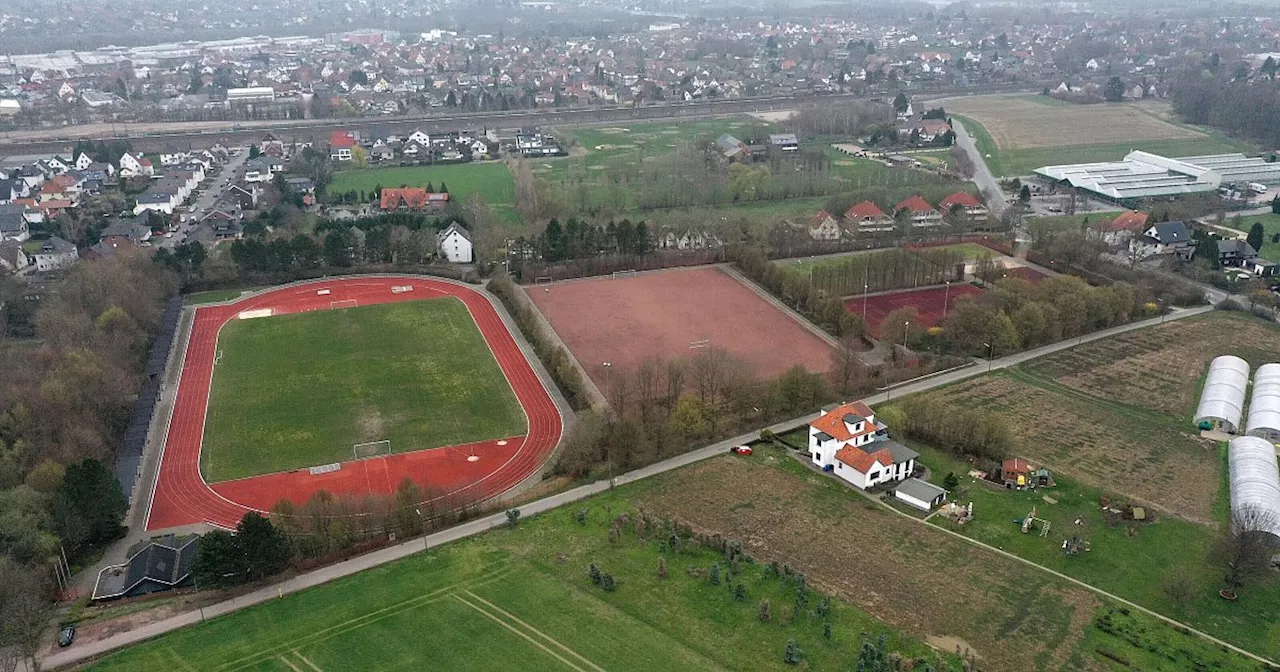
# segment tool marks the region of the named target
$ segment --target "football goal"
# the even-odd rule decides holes
[[[391,452],[391,440],[380,440],[376,441],[354,444],[353,449],[354,458],[359,459],[383,455],[389,455]]]
[[[324,465],[310,467],[309,470],[310,475],[315,476],[336,472],[341,469],[341,463],[332,463]]]
[[[535,285],[538,286],[548,285],[552,283],[553,279],[551,276],[540,276],[535,279]]]
[[[413,291],[413,285],[397,285],[391,287],[391,292],[394,294],[399,294]]]
[[[345,300],[330,301],[330,308],[334,310],[357,307],[358,303],[356,299],[349,299]]]
[[[611,278],[616,279],[635,276],[637,272],[634,268],[629,270],[614,271]]]

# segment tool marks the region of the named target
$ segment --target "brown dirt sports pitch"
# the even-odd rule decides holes
[[[747,363],[755,374],[763,378],[774,378],[797,364],[817,373],[830,369],[832,347],[793,318],[715,266],[644,273],[628,277],[600,277],[524,288],[587,373],[600,385],[606,361],[621,372],[633,370],[647,358],[678,359],[698,353],[691,345],[702,342],[727,352]]]

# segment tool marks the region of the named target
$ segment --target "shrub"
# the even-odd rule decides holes
[[[772,620],[771,602],[767,599],[763,599],[759,604],[758,611],[758,617],[761,622],[768,623]]]
[[[740,583],[734,588],[733,595],[733,600],[740,602],[745,601],[747,597],[745,587]]]
[[[600,570],[596,564],[592,563],[589,566],[588,573],[593,584],[600,585],[602,579],[602,575]]]
[[[657,578],[661,580],[666,579],[668,575],[667,563],[666,562],[665,557],[659,557],[659,563],[657,573]]]
[[[506,518],[506,525],[510,528],[515,528],[518,524],[521,513],[520,509],[510,509],[505,512]]]
[[[612,574],[606,573],[601,576],[600,586],[606,591],[613,592],[616,588],[616,583]]]
[[[587,522],[588,510],[584,508],[579,510],[574,513],[574,518],[581,526],[585,526]]]
[[[710,581],[711,585],[720,585],[721,581],[721,572],[719,564],[717,562],[711,566],[710,573]]]
[[[800,663],[803,653],[794,639],[790,639],[787,643],[783,659],[786,664],[793,665],[797,665]]]

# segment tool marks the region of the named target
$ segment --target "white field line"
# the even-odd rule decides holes
[[[540,642],[494,615],[473,603],[456,594],[451,595],[460,602],[473,609],[506,628],[512,632],[528,641],[532,644],[563,663],[567,666],[578,672],[587,672],[570,661],[562,657]]]
[[[484,599],[468,589],[464,591],[467,595],[506,617],[571,655],[598,672],[605,672],[603,668],[596,665],[589,660],[545,633],[518,618],[513,614]]]

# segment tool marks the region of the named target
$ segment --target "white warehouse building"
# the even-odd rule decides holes
[[[1171,158],[1137,150],[1126,155],[1122,161],[1047,166],[1036,169],[1035,174],[1048,180],[1080,189],[1099,199],[1128,205],[1145,198],[1158,198],[1214,191],[1223,186],[1256,183],[1267,185],[1280,184],[1280,163],[1268,163],[1262,158],[1252,158],[1240,153]]]
[[[1258,437],[1274,442],[1280,442],[1280,363],[1269,363],[1260,367],[1255,374],[1246,427],[1246,431],[1249,436]]]
[[[1250,370],[1249,363],[1238,357],[1226,355],[1215,358],[1210,364],[1195,417],[1196,424],[1202,427],[1219,428],[1234,434],[1241,423]]]
[[[1280,471],[1277,466],[1275,446],[1269,441],[1256,437],[1245,436],[1234,439],[1229,443],[1228,459],[1231,509],[1234,514],[1246,508],[1257,509],[1269,529],[1264,530],[1280,541]]]

